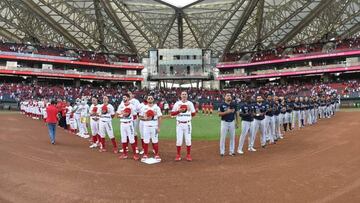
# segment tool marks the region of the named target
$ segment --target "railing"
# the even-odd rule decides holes
[[[78,59],[73,60],[69,60],[69,58],[63,57],[59,57],[55,58],[45,55],[37,55],[37,57],[32,56],[32,54],[19,55],[15,55],[18,53],[12,52],[0,52],[0,59],[19,60],[36,61],[42,63],[57,63],[71,65],[78,65],[82,67],[85,66],[99,67],[106,68],[110,68],[131,69],[143,69],[144,65],[140,63],[127,63],[111,64],[107,64],[92,62],[88,62],[78,61]],[[9,53],[10,54],[5,54],[5,53]]]
[[[210,79],[212,75],[211,73],[199,73],[183,74],[179,73],[175,74],[165,73],[167,74],[161,73],[163,74],[158,73],[160,74],[149,74],[150,79],[165,79],[169,78],[170,79]]]
[[[360,50],[358,49],[350,49],[346,51],[343,50],[334,52],[327,53],[307,54],[302,54],[301,56],[293,55],[292,57],[281,59],[277,59],[265,61],[251,62],[240,61],[232,62],[219,63],[215,66],[218,68],[246,68],[252,66],[265,65],[281,63],[291,62],[307,60],[322,58],[334,57],[338,57],[354,55],[358,55],[360,54]]]
[[[12,67],[8,67],[0,66],[0,73],[7,74],[31,75],[47,76],[52,77],[56,77],[77,78],[92,79],[119,80],[133,80],[137,81],[139,80],[143,80],[143,77],[140,75],[127,75],[113,74],[106,72],[82,72],[74,70],[60,70],[52,69],[54,70],[48,69],[40,69],[21,67],[23,68]]]
[[[225,80],[246,79],[268,78],[277,77],[296,75],[319,74],[326,73],[334,72],[355,71],[359,71],[360,69],[360,63],[353,63],[349,66],[348,66],[344,64],[334,64],[325,66],[305,67],[301,67],[289,69],[277,70],[268,70],[261,72],[254,72],[250,75],[244,74],[243,73],[237,74],[223,74],[219,75],[217,79],[220,80]]]
[[[44,55],[40,54],[34,54],[24,53],[14,52],[0,51],[0,54],[3,55],[15,56],[22,57],[42,58],[57,60],[65,60],[74,61],[79,59],[73,57],[59,56]]]

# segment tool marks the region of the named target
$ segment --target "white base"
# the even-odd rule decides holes
[[[149,158],[145,159],[141,159],[142,164],[143,163],[150,164],[156,164],[161,162],[161,160],[158,160],[154,158]]]

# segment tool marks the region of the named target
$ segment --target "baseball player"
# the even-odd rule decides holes
[[[274,144],[274,139],[275,123],[273,115],[273,105],[272,96],[268,94],[266,102],[264,102],[265,105],[267,110],[265,116],[266,127],[265,125],[266,132],[266,140],[269,140],[271,145],[273,142]]]
[[[140,118],[139,123],[139,130],[141,141],[142,146],[142,150],[138,153],[143,154],[144,152],[144,141],[143,136],[144,134],[143,129],[144,127],[143,122]],[[146,96],[141,104],[140,102],[139,109],[141,110],[143,107],[147,105]]]
[[[80,131],[79,133],[80,125],[81,112],[82,110],[80,104],[81,100],[78,98],[77,97],[75,104],[73,108],[74,117],[76,124],[76,135],[80,136]]]
[[[234,154],[235,146],[235,127],[238,128],[239,117],[236,105],[232,100],[232,97],[230,93],[226,93],[224,99],[225,99],[223,103],[219,106],[218,114],[221,118],[220,142],[220,155],[224,157],[225,151],[225,143],[227,134],[229,133],[230,137],[230,144],[229,155],[234,157],[235,153]],[[236,119],[236,124],[235,122]]]
[[[90,126],[92,137],[92,144],[88,147],[91,148],[96,148],[99,144],[100,137],[98,133],[99,133],[99,116],[98,111],[99,107],[97,98],[93,97],[91,100],[92,103],[89,109],[88,115],[89,113],[90,117]]]
[[[299,97],[295,97],[293,104],[293,109],[292,124],[292,128],[295,129],[296,121],[298,125],[298,129],[299,128],[301,127],[301,122],[300,107],[301,105],[299,101]]]
[[[286,102],[284,98],[281,98],[280,107],[279,105],[280,113],[279,117],[280,121],[280,124],[283,125],[284,132],[288,131],[287,130],[287,123],[285,122],[286,114],[286,106],[287,108]]]
[[[275,126],[274,135],[275,135],[274,139],[277,140],[279,139],[283,139],[283,137],[281,133],[281,129],[280,114],[280,105],[279,98],[276,96],[274,96],[273,99],[274,105],[273,103],[273,108],[274,120]]]
[[[185,91],[181,93],[181,100],[177,101],[174,105],[172,109],[171,116],[176,116],[176,138],[177,154],[175,160],[176,161],[180,161],[181,159],[181,147],[183,143],[183,139],[185,138],[185,143],[187,147],[187,153],[186,160],[188,161],[192,161],[191,152],[191,132],[192,128],[191,121],[193,116],[195,116],[196,112],[193,103],[187,100],[189,95]]]
[[[286,132],[287,130],[287,125],[289,130],[292,130],[292,112],[294,107],[293,103],[290,98],[286,98],[286,111],[284,120],[285,130]]]
[[[300,108],[300,113],[301,127],[304,127],[305,125],[305,111],[307,107],[304,101],[303,97],[301,97],[299,98]]]
[[[65,109],[66,111],[65,117],[67,129],[70,131],[71,127],[70,129],[70,116],[72,112],[72,105],[71,107],[69,100],[68,102],[67,100]]]
[[[311,117],[311,106],[310,101],[308,97],[305,97],[304,101],[306,106],[305,115],[306,119],[305,123],[308,125],[312,124],[311,123],[312,118]]]
[[[136,149],[136,153],[139,153],[138,146],[137,132],[139,129],[139,121],[138,116],[140,109],[140,104],[139,100],[136,99],[134,94],[130,91],[129,91],[126,93],[130,96],[129,101],[129,102],[133,107],[132,116],[133,120],[134,132],[134,136]],[[124,149],[121,149],[120,152],[122,153]],[[124,103],[124,101],[122,101],[120,105]],[[129,141],[130,140],[126,141],[129,142]],[[127,147],[126,150],[128,150]]]
[[[125,94],[124,93],[122,102],[123,101],[118,107],[116,114],[120,119],[120,120],[121,142],[123,151],[122,155],[120,155],[119,159],[127,159],[128,157],[127,146],[128,148],[128,139],[130,143],[134,153],[133,159],[135,160],[139,160],[139,156],[137,151],[136,153],[136,148],[134,136],[135,135],[133,121],[133,113],[135,110],[134,106],[129,102],[130,96],[129,94]]]
[[[310,115],[309,124],[311,125],[315,124],[314,118],[315,116],[315,105],[312,97],[310,97],[309,100],[309,117]]]
[[[254,145],[256,138],[257,131],[260,129],[261,133],[260,141],[263,148],[265,148],[266,142],[266,128],[265,130],[266,123],[265,118],[265,114],[267,110],[265,104],[263,103],[263,99],[261,95],[258,95],[256,98],[256,103],[253,105],[254,109],[254,118],[253,129],[251,130],[252,134],[252,139],[249,148],[251,149],[248,151],[256,151],[254,147]]]
[[[239,141],[238,150],[237,149],[238,154],[244,154],[243,150],[243,146],[247,135],[249,134],[248,145],[248,151],[252,151],[251,148],[251,143],[253,138],[252,135],[253,135],[251,130],[252,130],[253,123],[254,119],[254,107],[251,103],[251,97],[249,96],[248,95],[245,99],[244,103],[241,106],[240,104],[239,112],[241,119],[241,133]]]
[[[89,111],[89,107],[85,98],[81,102],[80,122],[80,126],[79,130],[80,132],[80,136],[84,138],[88,138],[90,137],[88,133],[87,124],[87,120]]]
[[[147,104],[143,106],[141,110],[140,111],[140,119],[142,120],[143,124],[144,149],[144,154],[142,158],[143,161],[143,159],[147,159],[149,155],[148,152],[148,147],[150,142],[150,138],[153,145],[153,147],[155,155],[154,158],[158,160],[161,160],[159,153],[158,139],[158,135],[160,131],[160,127],[162,114],[161,110],[158,105],[157,106],[154,102],[154,98],[152,95],[148,95],[147,98]]]
[[[118,152],[118,150],[114,135],[112,124],[112,118],[114,117],[115,113],[114,107],[110,104],[109,103],[109,99],[106,95],[103,98],[103,104],[99,106],[98,110],[99,120],[99,134],[101,138],[100,143],[100,152],[104,152],[108,150],[106,150],[105,142],[105,138],[106,134],[108,135],[112,143],[113,147],[113,151],[116,155]]]

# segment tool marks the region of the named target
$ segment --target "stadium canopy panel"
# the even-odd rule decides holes
[[[146,55],[149,48],[199,48],[210,49],[220,56],[226,53],[249,51],[305,43],[311,43],[324,39],[353,37],[360,35],[360,0],[195,0],[183,1],[159,0],[25,0],[0,0],[0,36],[9,41],[48,44],[58,44],[70,47],[108,52],[127,53]]]

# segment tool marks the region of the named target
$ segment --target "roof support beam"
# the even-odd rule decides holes
[[[256,6],[259,0],[251,0],[253,1],[249,1],[249,2],[245,9],[236,26],[234,31],[225,48],[223,54],[224,57],[225,53],[228,53],[231,48],[242,30]]]
[[[165,32],[164,37],[161,38],[161,42],[159,46],[159,48],[163,48],[166,40],[175,22],[176,18],[176,14],[175,14],[170,22],[167,27],[169,28],[164,32],[164,34]]]
[[[334,2],[332,1],[326,0],[322,0],[304,19],[300,22],[283,38],[278,42],[277,46],[286,44],[288,42],[291,40],[308,25],[312,22],[312,20],[316,18],[322,11],[332,3]]]
[[[264,7],[265,0],[260,0],[259,3],[257,13],[256,20],[257,32],[256,39],[256,43],[254,49],[261,49],[262,46],[261,41],[262,43],[262,39],[261,34],[262,36],[263,19]]]
[[[108,51],[108,50],[105,44],[104,29],[104,24],[105,24],[103,16],[101,12],[100,0],[93,0],[94,2],[95,13],[96,19],[97,28],[99,33],[99,49],[102,51]]]
[[[188,26],[188,27],[190,30],[194,38],[197,43],[199,48],[202,48],[203,47],[201,42],[199,41],[198,36],[197,38],[195,31],[194,33],[194,28],[190,22],[190,21],[187,16],[187,15],[183,13],[183,15],[184,19]]]
[[[18,37],[12,33],[2,27],[0,27],[0,36],[2,36],[9,40],[19,43],[22,41],[21,38]]]
[[[348,30],[344,32],[340,35],[340,38],[343,39],[348,38],[360,31],[360,23],[357,23]]]
[[[276,26],[270,31],[266,33],[266,34],[262,36],[264,40],[265,39],[267,38],[271,35],[287,23],[294,17],[298,15],[302,10],[311,4],[311,1],[307,1],[307,3],[306,3],[299,8],[294,12],[288,16],[288,17],[281,21],[281,23],[280,23]]]
[[[183,20],[182,22],[183,18],[183,14],[181,10],[180,9],[176,9],[177,22],[178,26],[178,48],[183,48]]]
[[[216,33],[211,40],[207,43],[206,48],[207,49],[208,49],[218,36],[223,30],[225,27],[229,22],[235,14],[240,8],[243,4],[244,4],[245,0],[238,0],[233,4],[232,8],[233,7],[237,4],[237,5],[234,9],[231,14],[222,25],[220,29],[218,29]],[[215,25],[215,24],[211,27],[212,30]]]
[[[109,1],[107,0],[105,1],[101,1],[102,4],[105,11],[109,17],[113,22],[115,26],[122,36],[126,42],[129,46],[131,51],[136,54],[137,53],[137,49],[130,37],[127,33],[125,29],[125,28],[121,22],[121,21],[113,9]]]
[[[76,39],[65,29],[59,25],[56,21],[51,18],[37,5],[32,1],[23,1],[21,2],[27,6],[27,7],[44,21],[51,27],[65,38],[70,42],[79,48],[83,49],[87,49],[88,48]]]
[[[116,5],[121,11],[128,19],[139,32],[151,46],[151,47],[155,47],[154,43],[152,43],[152,42],[142,30],[143,29],[139,27],[130,16],[128,13],[129,12],[125,10],[118,2],[114,1],[114,2]]]

